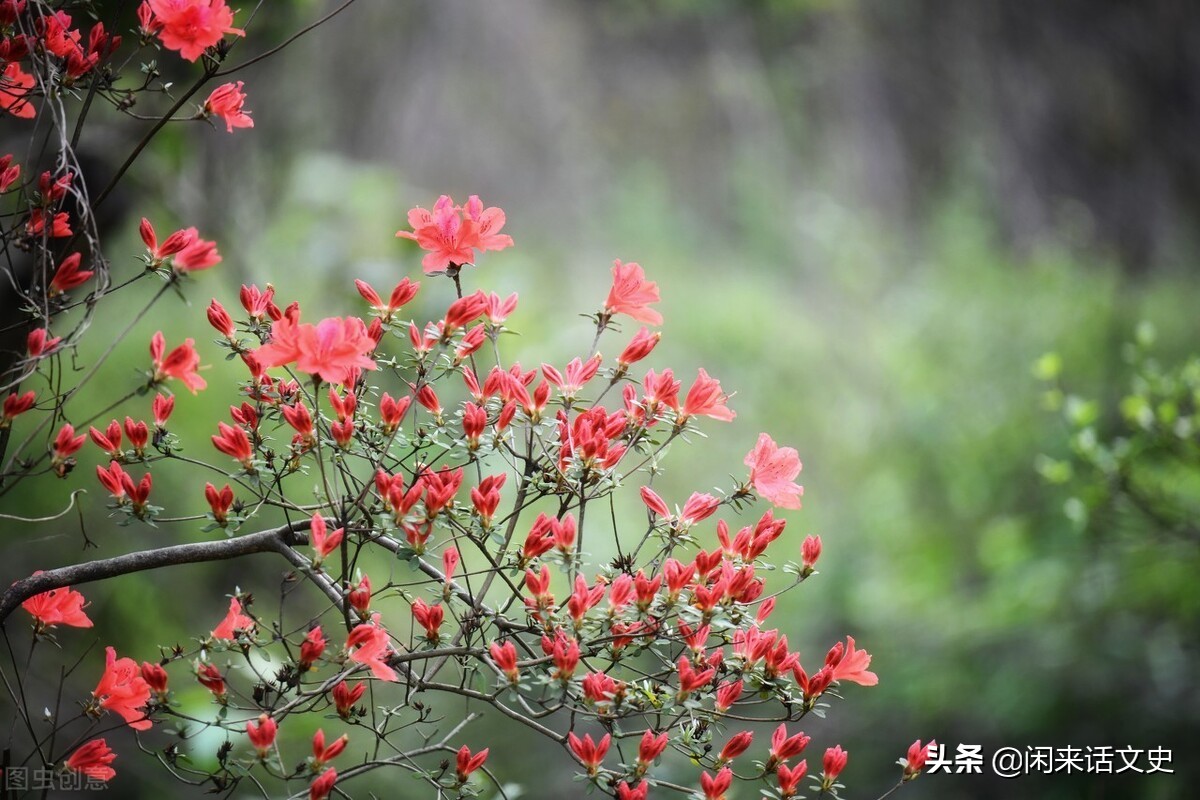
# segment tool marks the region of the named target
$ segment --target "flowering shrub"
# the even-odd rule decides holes
[[[278,287],[243,286],[238,298],[213,299],[205,309],[212,345],[198,315],[169,331],[143,331],[138,322],[168,289],[191,295],[222,255],[194,226],[163,236],[144,218],[138,229],[146,248],[137,274],[116,277],[102,252],[93,214],[112,188],[92,194],[66,137],[53,165],[31,181],[11,155],[0,166],[11,211],[4,218],[4,248],[28,253],[33,268],[8,274],[25,301],[26,348],[4,377],[2,495],[29,481],[58,482],[69,510],[79,488],[101,489],[117,524],[158,525],[163,546],[17,577],[0,602],[0,619],[17,646],[4,678],[25,745],[14,762],[110,782],[138,748],[113,748],[101,733],[126,725],[173,776],[204,791],[257,787],[263,795],[351,796],[357,778],[387,767],[410,771],[441,797],[489,792],[489,750],[462,745],[463,731],[485,707],[545,737],[594,789],[624,799],[679,793],[717,800],[738,780],[759,784],[767,797],[838,793],[848,753],[833,742],[810,772],[804,721],[850,684],[875,685],[870,656],[850,636],[804,664],[772,617],[777,597],[814,575],[822,541],[810,535],[792,559],[773,546],[788,522],[776,512],[801,508],[798,453],[764,433],[748,437],[743,471],[723,491],[666,499],[653,486],[671,448],[737,416],[719,379],[639,367],[660,341],[659,290],[637,263],[614,262],[610,294],[592,313],[593,345],[566,364],[516,364],[503,350],[519,298],[473,287],[479,255],[513,247],[501,209],[441,196],[430,210],[414,208],[399,236],[422,250],[423,278],[401,277],[388,292],[355,280],[363,304],[346,316],[313,320]],[[91,622],[79,585],[133,572],[256,554],[275,553],[287,566],[293,587],[270,609],[234,585],[226,597],[198,598],[212,622],[185,643],[121,655],[112,646],[66,658]],[[86,39],[67,14],[43,2],[7,0],[0,4],[5,113],[66,128],[65,103],[100,99],[126,111],[135,95],[165,88],[151,69],[139,90],[124,89],[113,57],[122,43],[97,22]],[[218,75],[238,29],[224,0],[148,0],[139,10],[138,48],[157,46],[202,63],[203,77],[161,117],[121,170],[208,80]],[[81,368],[69,369],[99,303],[152,275],[164,281],[114,341],[144,337],[143,376],[109,396],[92,380],[116,344]],[[59,660],[95,685],[74,718],[50,698],[26,696],[21,671],[57,672]],[[172,424],[176,390],[220,394],[229,418],[212,419],[209,441],[178,435]],[[228,132],[251,126],[240,81],[214,89],[193,118],[219,117]],[[173,499],[154,494],[154,477],[180,472],[209,507],[204,516],[168,516]],[[202,364],[224,355],[245,365],[240,383],[209,386]],[[175,693],[198,683],[212,698],[203,714],[187,712]],[[308,757],[281,743],[281,732],[317,727]],[[919,775],[931,746],[916,742],[903,760],[903,782]],[[406,310],[419,293],[445,312],[438,320],[413,319]],[[619,520],[614,497],[637,490],[645,512]],[[202,752],[201,734],[216,730],[223,744]],[[15,636],[17,607],[31,624],[31,635]],[[756,741],[755,724],[770,722],[770,742]],[[620,346],[615,360],[598,354],[609,339]],[[43,706],[49,737],[34,727]],[[617,557],[600,564],[592,553],[612,550]],[[669,752],[683,766],[656,767]],[[773,558],[783,562],[769,589]]]

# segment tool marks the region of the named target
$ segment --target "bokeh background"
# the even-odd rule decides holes
[[[476,193],[506,210],[517,249],[487,256],[478,285],[522,297],[512,355],[563,364],[591,341],[584,314],[600,306],[614,258],[639,261],[662,288],[665,339],[650,363],[687,372],[702,364],[735,395],[736,423],[705,426],[711,437],[669,462],[663,485],[674,497],[725,482],[761,429],[801,451],[806,503],[775,547],[794,558],[804,534],[819,533],[826,543],[818,577],[787,597],[777,616],[809,663],[846,632],[874,654],[877,688],[851,686],[828,718],[805,727],[822,746],[839,742],[850,751],[849,798],[876,798],[896,780],[896,760],[914,738],[997,747],[1102,745],[1175,748],[1174,775],[924,776],[900,796],[940,798],[1187,798],[1200,775],[1188,748],[1200,730],[1200,592],[1193,483],[1180,527],[1112,498],[1082,503],[1068,477],[1047,467],[1071,459],[1074,432],[1033,367],[1045,352],[1059,353],[1063,390],[1096,401],[1087,423],[1100,437],[1120,435],[1136,325],[1154,323],[1153,358],[1171,366],[1197,350],[1200,288],[1195,220],[1200,209],[1200,7],[1184,2],[837,0],[405,0],[360,0],[328,24],[242,74],[256,127],[233,135],[201,125],[171,127],[137,165],[105,219],[116,276],[138,270],[137,218],[191,223],[219,242],[225,263],[198,278],[186,305],[170,297],[145,322],[110,378],[131,385],[153,330],[199,333],[209,296],[234,306],[241,282],[270,282],[328,314],[359,308],[352,277],[387,286],[419,271],[417,252],[392,238],[410,206]],[[89,593],[98,629],[133,653],[209,630],[234,584],[266,594],[277,589],[276,564],[250,563],[123,578]],[[544,745],[490,717],[471,732],[472,743],[493,745],[492,763],[532,799],[575,796],[565,759],[545,757]],[[0,547],[7,579],[78,557],[74,524],[25,533],[12,524]],[[203,540],[199,530],[112,528],[94,491],[84,522],[105,556],[156,543]],[[324,2],[269,2],[258,15],[242,53],[259,52],[335,6]],[[213,392],[179,398],[178,432],[201,443],[230,397]],[[115,166],[142,132],[141,124],[108,115],[91,157],[100,173]],[[194,484],[156,476],[155,493],[180,513],[203,508]],[[165,774],[124,758],[144,789],[114,787],[108,796],[150,797],[166,791]],[[62,507],[59,485],[51,492],[5,499],[5,513],[49,513]],[[377,787],[380,796],[407,797],[408,779]],[[91,487],[91,446],[72,482]],[[217,362],[209,383],[240,372]],[[119,325],[116,303],[97,324]]]

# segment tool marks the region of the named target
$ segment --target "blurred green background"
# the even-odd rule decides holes
[[[243,75],[256,128],[232,136],[194,124],[169,129],[127,181],[107,248],[118,278],[138,270],[137,217],[192,224],[219,241],[225,262],[189,287],[189,306],[167,297],[129,344],[111,380],[130,386],[152,331],[198,336],[205,363],[219,362],[202,319],[209,296],[234,307],[241,282],[269,282],[327,314],[359,311],[352,277],[383,287],[419,272],[417,253],[391,238],[410,206],[476,193],[506,210],[517,249],[490,255],[470,278],[489,291],[521,293],[508,352],[525,363],[564,363],[590,343],[589,323],[574,316],[600,306],[614,258],[639,261],[663,290],[664,342],[647,364],[690,376],[701,365],[735,392],[736,423],[704,425],[708,439],[667,461],[664,497],[725,484],[761,429],[801,451],[806,494],[775,554],[796,559],[803,535],[818,532],[826,544],[817,578],[789,596],[776,616],[809,664],[847,632],[873,654],[878,687],[850,686],[827,720],[805,725],[817,748],[839,742],[850,751],[846,796],[862,800],[884,793],[900,772],[893,763],[915,738],[982,745],[985,753],[1006,745],[1175,747],[1174,775],[924,776],[900,795],[939,798],[1185,798],[1200,775],[1188,749],[1200,725],[1196,516],[1187,535],[1099,491],[1083,507],[1071,482],[1044,481],[1048,459],[1070,459],[1074,433],[1032,367],[1045,352],[1060,353],[1066,390],[1097,401],[1085,426],[1104,439],[1123,435],[1118,403],[1129,389],[1128,342],[1140,320],[1154,323],[1153,357],[1171,366],[1197,350],[1196,212],[1200,210],[1200,10],[1182,3],[853,0],[551,0],[359,2],[329,24]],[[270,596],[279,566],[265,561],[120,580],[90,591],[99,636],[147,659],[146,642],[168,644],[214,625],[233,583]],[[566,759],[544,759],[544,745],[489,718],[468,739],[493,745],[493,765],[534,799],[573,795]],[[200,529],[116,529],[104,521],[89,448],[71,484],[91,488],[88,528],[106,556],[153,543],[203,540]],[[76,558],[76,533],[12,527],[0,551],[13,576]],[[318,2],[277,2],[264,9],[242,52],[256,52],[334,6]],[[205,451],[211,421],[233,397],[214,391],[180,398],[174,426],[190,445]],[[155,495],[172,515],[200,511],[202,498],[192,482],[156,476]],[[60,485],[5,502],[8,514],[60,509]],[[114,117],[103,121],[110,142],[135,141],[141,129]],[[440,285],[413,314],[430,319],[449,297]],[[166,776],[126,758],[148,787]],[[217,363],[208,381],[241,372]],[[181,602],[161,602],[164,580]],[[115,326],[124,309],[102,310]]]

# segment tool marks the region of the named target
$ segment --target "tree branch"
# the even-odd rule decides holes
[[[142,551],[55,569],[16,581],[0,596],[0,626],[19,605],[32,596],[55,589],[173,565],[225,560],[255,553],[274,552],[287,556],[294,545],[307,543],[307,535],[303,533],[312,524],[308,519],[289,525],[220,541],[194,543]]]

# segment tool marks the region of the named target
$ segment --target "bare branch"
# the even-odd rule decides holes
[[[289,525],[220,541],[194,543],[142,551],[51,570],[16,581],[4,593],[0,601],[0,625],[23,602],[33,596],[51,590],[174,565],[226,560],[256,553],[273,552],[286,554],[293,546],[307,544],[307,535],[303,533],[312,524],[307,519]]]

